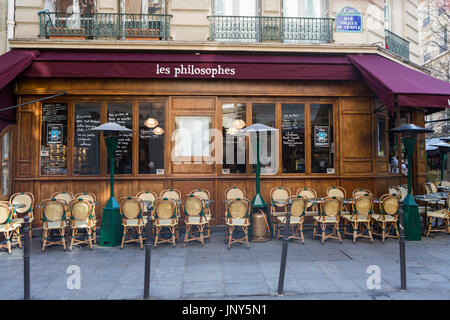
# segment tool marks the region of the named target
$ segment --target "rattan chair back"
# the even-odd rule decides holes
[[[406,198],[408,191],[407,187],[406,187],[402,185],[398,186],[398,188],[400,192],[401,198],[399,198],[403,201]]]
[[[17,208],[14,210],[18,213],[31,213],[33,212],[34,200],[34,195],[28,192],[20,192],[13,194],[10,198],[10,203],[14,205],[15,204],[23,204],[26,206],[21,208]]]
[[[95,204],[96,200],[96,197],[94,193],[89,193],[86,192],[82,193],[78,193],[75,195],[75,199],[82,199],[87,200],[91,202],[93,203],[91,204]]]
[[[198,197],[203,200],[210,200],[210,192],[206,189],[197,189],[192,191],[191,191],[190,195],[191,194]]]
[[[185,215],[196,217],[198,216],[202,216],[204,213],[204,207],[202,199],[195,195],[191,194],[189,195],[184,197],[183,202],[184,209]]]
[[[12,208],[9,202],[5,201],[0,201],[0,225],[2,225],[10,222],[10,221],[12,217]]]
[[[122,217],[123,217],[127,219],[137,219],[142,217],[142,204],[139,198],[128,197],[124,197],[119,200],[120,213],[121,211]]]
[[[164,198],[176,200],[181,200],[181,193],[179,190],[175,189],[166,189],[160,192],[160,198]]]
[[[352,199],[353,203],[353,207],[355,211],[354,213],[359,214],[357,215],[370,216],[373,212],[373,198],[369,194],[365,194],[358,197],[359,198],[354,198]]]
[[[299,217],[304,215],[305,213],[306,207],[307,209],[308,200],[307,198],[303,196],[298,195],[296,196],[290,197],[286,202],[286,209],[288,201],[292,201],[291,210],[291,216],[294,217]]]
[[[155,201],[154,212],[157,219],[171,219],[175,217],[176,217],[176,205],[172,200],[168,199],[163,199],[159,198]]]
[[[246,193],[245,189],[238,187],[234,186],[234,187],[227,188],[225,191],[225,199],[228,200],[240,198],[241,199],[246,198]]]
[[[346,197],[346,191],[343,187],[335,186],[329,186],[326,191],[327,197],[334,197],[338,198],[343,199]]]
[[[136,194],[136,198],[140,199],[144,202],[145,201],[152,202],[150,203],[154,204],[157,198],[157,194],[155,192],[147,191],[143,191]],[[145,213],[149,212],[148,211],[147,205],[144,205],[143,212]]]
[[[431,188],[431,186],[429,182],[425,183],[424,185],[426,193],[427,194],[428,194],[432,193]]]
[[[341,210],[342,206],[342,199],[339,197],[332,196],[334,197],[328,197],[324,198],[321,204],[322,208],[322,213],[327,216],[336,216],[340,215]]]
[[[380,212],[383,214],[396,215],[398,214],[399,204],[399,200],[397,196],[395,195],[390,194],[386,194],[381,196],[379,200],[381,201],[379,202],[380,208]]]
[[[238,198],[237,199],[233,199],[229,201],[228,206],[228,213],[230,218],[239,219],[248,218],[249,214],[250,203],[248,199],[244,199]]]
[[[64,200],[52,198],[53,199],[48,199],[43,201],[40,206],[42,208],[43,220],[46,221],[51,222],[55,222],[65,220],[65,208],[66,204]]]
[[[70,202],[70,206],[71,218],[73,220],[81,221],[85,221],[91,218],[92,218],[92,211],[93,207],[91,201],[87,199],[78,198]]]
[[[373,195],[369,190],[365,189],[356,189],[354,190],[353,190],[352,194],[352,198],[358,198],[359,196],[367,194],[373,197]]]
[[[437,185],[433,182],[430,181],[429,184],[431,189],[431,193],[437,193],[438,191]]]
[[[314,189],[304,187],[306,188],[304,188],[297,190],[297,195],[299,195],[307,198],[308,200],[313,198],[317,198],[317,193]],[[310,207],[314,204],[313,203],[308,201],[307,207],[309,208]]]
[[[285,187],[275,187],[270,190],[270,194],[272,203],[273,206],[282,207],[284,206],[284,203],[282,203],[272,202],[275,200],[286,201],[291,195],[291,193],[289,189]]]
[[[63,200],[64,204],[65,203],[67,207],[71,201],[75,199],[74,195],[70,192],[55,192],[51,197],[52,199]]]
[[[450,182],[445,180],[444,180],[442,181],[441,181],[440,185],[444,187],[450,187]]]

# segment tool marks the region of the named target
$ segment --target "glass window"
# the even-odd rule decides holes
[[[139,106],[139,174],[149,174],[162,173],[164,168],[164,123],[165,110],[163,102],[155,102],[151,103],[141,103]],[[155,128],[163,128],[155,133],[153,128],[146,127],[144,123],[149,118],[155,119],[158,123]]]
[[[1,140],[1,192],[2,196],[7,196],[11,194],[11,182],[10,178],[11,166],[11,130],[8,130],[3,136]]]
[[[310,111],[311,133],[311,173],[334,173],[334,155],[335,151],[334,148],[333,125],[333,104],[311,104]]]
[[[222,172],[226,174],[231,173],[246,173],[246,163],[245,136],[237,134],[239,129],[242,129],[246,124],[246,103],[224,103],[222,106],[222,124],[223,146],[223,159]]]
[[[210,144],[211,136],[211,117],[207,116],[175,116],[175,146],[174,155],[177,157],[211,157],[211,148]]]
[[[115,173],[120,174],[132,174],[132,132],[126,133],[121,133],[119,137],[118,144],[116,152],[115,161]],[[107,110],[107,121],[110,122],[116,123],[127,128],[132,129],[132,103],[108,103]],[[110,161],[108,156],[107,167],[107,172],[110,172]]]
[[[100,104],[96,103],[76,103],[75,106],[74,141],[73,160],[73,173],[76,175],[99,175],[99,132],[89,130],[100,125]]]
[[[377,130],[377,135],[378,139],[377,150],[378,157],[383,158],[386,156],[386,145],[385,130],[385,126],[386,122],[385,119],[378,119]]]
[[[304,104],[281,104],[282,120],[282,173],[305,173],[305,123]]]
[[[288,17],[309,17],[322,18],[326,17],[327,9],[326,4],[326,0],[283,0],[283,16]]]
[[[273,174],[277,172],[276,162],[278,159],[278,155],[272,153],[276,151],[273,148],[277,143],[278,136],[270,132],[259,132],[260,142],[260,152],[261,174]],[[273,103],[252,103],[252,124],[263,124],[271,127],[276,128],[275,118],[275,109],[276,105]],[[256,150],[256,139],[254,135],[251,135],[250,138],[252,150]],[[256,163],[256,159],[252,159],[251,163]],[[252,158],[256,153],[252,152]]]
[[[258,8],[257,7],[257,0],[244,0],[246,1],[238,0],[215,0],[215,10],[217,15],[240,16],[253,16],[257,15]]]
[[[43,103],[42,108],[41,146],[41,175],[67,175],[67,134],[68,112],[68,105],[65,103]]]
[[[397,134],[394,133],[390,131],[392,129],[398,126],[396,124],[397,113],[395,112],[388,112],[388,140],[390,168],[389,172],[394,173],[398,173],[399,171],[398,160],[398,156],[397,152],[398,148],[398,143]]]
[[[407,175],[408,161],[406,153],[404,147],[403,143],[401,143],[401,152],[402,156],[401,163],[399,163],[400,168],[401,166],[401,171],[402,175],[406,176]],[[411,123],[412,123],[412,113],[408,111],[401,111],[400,114],[400,125]]]

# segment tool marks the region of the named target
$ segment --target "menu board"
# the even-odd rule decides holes
[[[117,148],[116,151],[116,156],[115,171],[119,174],[132,174],[131,166],[132,162],[131,160],[132,148],[132,132],[126,133],[122,133],[119,135]],[[132,104],[112,104],[108,106],[108,122],[116,123],[127,128],[132,129]],[[109,160],[108,165],[109,167]]]
[[[79,104],[75,106],[74,149],[74,174],[99,174],[99,133],[91,130],[91,129],[100,125],[100,106],[91,104]]]
[[[288,113],[290,114],[283,114],[282,119],[282,139],[283,147],[285,146],[289,147],[294,148],[298,145],[304,145],[304,135],[303,120],[300,116],[300,114]]]
[[[54,123],[63,122],[67,122],[68,110],[68,105],[65,103],[44,103],[42,106],[42,122],[50,122]]]

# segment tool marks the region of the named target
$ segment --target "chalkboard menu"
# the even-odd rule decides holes
[[[282,135],[283,173],[301,173],[305,172],[305,162],[304,155],[305,151],[304,146],[305,141],[304,110],[304,105],[292,104],[282,104]]]
[[[41,155],[41,175],[63,175],[67,174],[67,131],[68,109],[68,105],[65,103],[44,103],[42,104]]]
[[[128,133],[121,133],[118,140],[118,144],[116,154],[115,172],[119,174],[132,174],[132,132]],[[116,123],[127,128],[132,129],[132,103],[109,103],[108,106],[108,117],[107,121],[110,122]],[[108,172],[109,170],[109,158],[108,160]]]
[[[74,166],[73,170],[75,175],[99,175],[99,132],[89,130],[100,125],[100,105],[93,103],[80,103],[75,105],[74,144]]]

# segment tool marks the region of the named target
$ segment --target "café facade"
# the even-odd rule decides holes
[[[255,182],[252,141],[245,136],[233,133],[238,122],[241,127],[261,123],[278,129],[278,133],[267,137],[261,145],[270,160],[262,164],[261,193],[268,203],[270,188],[286,186],[294,193],[300,188],[312,187],[323,197],[328,186],[343,186],[349,195],[355,188],[366,188],[378,195],[386,194],[389,186],[407,183],[406,176],[392,166],[392,158],[405,159],[400,136],[388,131],[406,122],[425,127],[425,115],[449,106],[450,85],[384,54],[309,53],[297,54],[202,51],[95,51],[46,49],[28,50],[15,49],[0,57],[0,110],[2,169],[2,198],[7,199],[13,192],[28,191],[34,194],[36,203],[48,198],[55,192],[93,192],[99,201],[97,216],[101,220],[101,209],[109,198],[109,161],[103,136],[89,129],[107,122],[116,122],[134,131],[120,135],[115,166],[115,198],[131,196],[146,190],[158,192],[168,188],[178,188],[183,195],[197,188],[208,189],[214,201],[212,226],[224,224],[223,203],[224,189],[233,186],[244,187],[251,199],[255,192]],[[426,176],[425,135],[419,135],[413,165],[413,187],[415,192],[422,192]],[[147,119],[156,119],[158,131],[145,125]],[[35,220],[35,228],[41,223]]]

